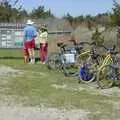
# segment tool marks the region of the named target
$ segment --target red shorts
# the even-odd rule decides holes
[[[29,56],[29,53],[27,49],[23,49],[23,55],[25,56]]]
[[[35,40],[30,40],[32,41],[26,41],[24,44],[24,45],[26,49],[31,49],[35,48]]]

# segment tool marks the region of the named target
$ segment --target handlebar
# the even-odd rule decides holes
[[[58,42],[60,43],[57,43],[57,46],[61,48],[65,48],[66,46],[67,45],[62,42]]]
[[[116,55],[117,53],[118,55],[118,51],[116,51],[116,46],[114,45],[113,44],[112,48],[107,48],[106,46],[102,45],[103,48],[108,51],[108,53]]]
[[[81,42],[74,44],[76,46],[81,45],[86,45],[84,44],[91,45],[95,45],[95,42],[89,43],[91,42]],[[64,47],[67,46],[67,45],[62,42],[61,42],[57,43],[58,48],[59,47],[63,47],[64,45]]]
[[[93,46],[97,46],[103,48],[109,52],[111,54],[118,54],[118,51],[116,51],[116,47],[117,46],[113,45],[112,48],[109,48],[104,45],[97,45],[96,42],[92,41],[94,42],[80,42],[75,44],[76,48],[77,47],[80,45],[86,45],[84,44],[89,45],[95,47]],[[67,45],[62,42],[58,42],[60,43],[57,43],[57,46],[61,48],[65,49],[65,48]]]
[[[116,51],[116,46],[114,45],[113,44],[112,48],[109,48],[104,45],[97,45],[96,42],[92,41],[94,42],[82,42],[78,43],[81,45],[86,44],[93,46],[92,51],[93,53],[94,49],[93,51],[94,47],[95,46],[100,47],[105,49],[106,50],[111,54],[118,54],[118,51]]]
[[[116,47],[115,45],[113,45],[112,48],[108,48],[104,45],[102,45],[105,50],[110,51],[108,50],[113,51],[117,48]]]
[[[119,52],[115,51],[116,50],[116,46],[114,45],[113,44],[112,48],[108,48],[104,45],[97,45],[96,42],[82,42],[82,44],[94,45],[100,47],[104,48],[106,50],[111,52],[112,53],[116,53],[117,54]],[[80,42],[80,44],[81,44],[81,43]]]
[[[96,42],[80,42],[76,44],[81,45],[85,45],[83,44],[90,45],[97,45]]]

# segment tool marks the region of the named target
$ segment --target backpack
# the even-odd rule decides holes
[[[93,75],[93,73],[90,73],[87,67],[83,66],[80,68],[80,70],[79,77],[83,80],[88,81],[92,79]]]

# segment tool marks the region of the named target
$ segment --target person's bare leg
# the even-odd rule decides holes
[[[30,59],[30,63],[32,63],[32,53],[31,49],[28,49],[28,51]]]
[[[28,57],[29,56],[24,56],[24,63],[28,63],[29,62]]]
[[[35,53],[34,48],[31,49],[32,57],[32,62],[35,63]]]
[[[30,57],[30,63],[35,63],[35,56],[34,58],[35,53],[33,47],[32,49],[28,49],[28,50]]]

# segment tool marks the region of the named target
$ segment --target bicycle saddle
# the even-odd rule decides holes
[[[60,43],[57,43],[57,46],[62,48],[66,46],[67,45],[62,42],[58,42]]]

